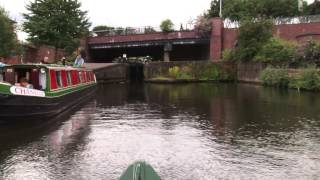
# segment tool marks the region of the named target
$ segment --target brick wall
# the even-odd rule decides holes
[[[305,23],[301,24],[297,24],[279,25],[274,28],[274,35],[283,39],[291,41],[303,41],[312,39],[315,40],[320,40],[320,23]],[[224,49],[230,48],[234,47],[236,42],[238,29],[223,29],[223,45]]]

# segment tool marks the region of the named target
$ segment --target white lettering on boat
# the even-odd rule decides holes
[[[41,97],[45,97],[45,95],[44,91],[37,90],[33,89],[24,88],[24,87],[13,86],[10,88],[10,92],[15,95],[30,96]]]

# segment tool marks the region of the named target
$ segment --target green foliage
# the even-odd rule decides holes
[[[66,58],[66,65],[68,65],[72,66],[73,65],[75,60],[78,55],[76,51],[74,52],[68,56]],[[63,63],[61,62],[60,62],[61,64]]]
[[[270,68],[266,68],[265,70],[261,72],[261,74],[260,79],[261,79],[263,84],[269,86],[284,87],[288,87],[289,81],[289,74],[287,70],[283,69]]]
[[[175,66],[170,68],[169,69],[169,76],[173,78],[176,78],[177,77],[180,70],[181,69],[177,66]]]
[[[235,57],[235,53],[234,49],[225,49],[223,52],[222,56],[223,60],[228,61],[232,61],[236,60]]]
[[[320,65],[320,42],[310,41],[299,45],[298,49],[297,50],[297,57],[293,60],[292,64],[296,66],[302,66],[302,67],[310,65]]]
[[[15,35],[14,28],[14,22],[10,19],[5,11],[1,6],[0,8],[0,57],[6,57],[12,55],[12,53],[16,50],[17,44],[16,33]]]
[[[220,9],[220,0],[212,0],[210,5],[210,9],[208,11],[205,16],[209,18],[218,17],[219,17]]]
[[[290,88],[294,88],[299,90],[302,89],[308,90],[319,91],[320,89],[320,74],[318,70],[314,68],[310,68],[308,69],[304,69],[303,72],[291,78],[289,85]]]
[[[286,64],[291,60],[295,58],[296,52],[296,44],[285,41],[278,38],[271,38],[262,48],[257,54],[254,58],[254,61],[263,62],[269,63],[275,65],[282,65]]]
[[[241,24],[239,31],[237,46],[235,50],[235,56],[241,61],[248,61],[252,60],[273,35],[272,32],[273,25],[271,21],[269,20],[263,20],[255,22],[254,22],[250,20],[244,20]]]
[[[233,21],[239,21],[248,17],[252,19],[255,18],[273,18],[290,17],[300,15],[299,8],[298,0],[223,0],[223,16],[232,20]],[[210,17],[218,17],[219,7],[219,1],[213,0],[211,4],[211,7],[207,14]]]
[[[30,35],[28,40],[35,44],[46,45],[50,45],[56,48],[66,48],[75,49],[79,44],[79,40],[87,34],[90,26],[89,20],[86,16],[88,12],[80,10],[82,4],[75,0],[39,0],[35,1],[31,1],[26,7],[29,12],[25,14],[23,14],[26,21],[24,22],[23,26],[25,31]]]
[[[211,65],[209,66],[200,73],[200,80],[220,80],[221,76],[221,73],[219,68],[215,65]]]
[[[314,1],[313,3],[307,6],[305,6],[304,11],[304,15],[319,15],[320,13],[320,2],[318,1]]]
[[[93,31],[107,31],[114,30],[114,27],[112,27],[104,25],[98,25],[100,26],[95,26],[93,29]]]
[[[170,32],[174,31],[174,25],[170,19],[165,19],[167,20],[162,21],[160,25],[160,27],[163,33],[164,32]]]
[[[263,71],[262,72],[260,78],[261,79],[263,84],[269,86],[283,87],[287,87],[296,89],[300,90],[301,89],[307,90],[318,91],[320,90],[320,71],[315,68],[310,68],[302,69],[302,72],[300,72],[289,74],[287,69],[268,68]]]

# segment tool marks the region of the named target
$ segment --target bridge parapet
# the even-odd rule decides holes
[[[90,45],[99,44],[118,43],[131,42],[136,41],[134,42],[141,41],[150,41],[165,40],[186,39],[202,39],[204,38],[200,36],[194,31],[176,31],[178,32],[165,33],[161,33],[139,34],[123,35],[105,36],[89,37],[88,40],[88,44]]]

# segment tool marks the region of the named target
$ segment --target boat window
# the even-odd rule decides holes
[[[90,72],[86,72],[87,81],[90,82],[91,81],[90,76]]]
[[[41,68],[43,69],[40,69],[39,78],[39,89],[41,90],[45,90],[47,85],[46,82],[47,84],[46,79],[46,73],[45,69]]]
[[[86,77],[85,71],[82,71],[82,78],[84,83],[87,82]]]
[[[56,71],[56,76],[58,89],[59,88],[63,87],[62,86],[62,82],[61,71]]]
[[[50,75],[51,89],[57,89],[58,88],[57,84],[57,80],[55,71],[54,70],[50,70]]]
[[[95,81],[94,77],[94,73],[92,72],[90,72],[90,74],[92,81]]]
[[[23,78],[27,79],[28,83],[31,84],[33,88],[38,89],[42,89],[40,88],[39,69],[30,67],[31,68],[22,68],[18,67],[18,68],[11,69],[7,69],[6,74],[6,78],[8,77],[7,81],[8,81],[12,84],[14,84],[18,86],[20,85],[20,80]]]
[[[63,87],[67,87],[68,85],[66,71],[65,70],[61,70],[61,75],[62,83]]]
[[[4,82],[5,78],[4,77],[4,73],[2,69],[0,69],[0,82]]]
[[[67,71],[67,82],[68,86],[72,85],[72,79],[71,72],[69,71]]]
[[[72,84],[75,85],[79,83],[79,81],[78,72],[75,70],[70,71],[72,72]]]

